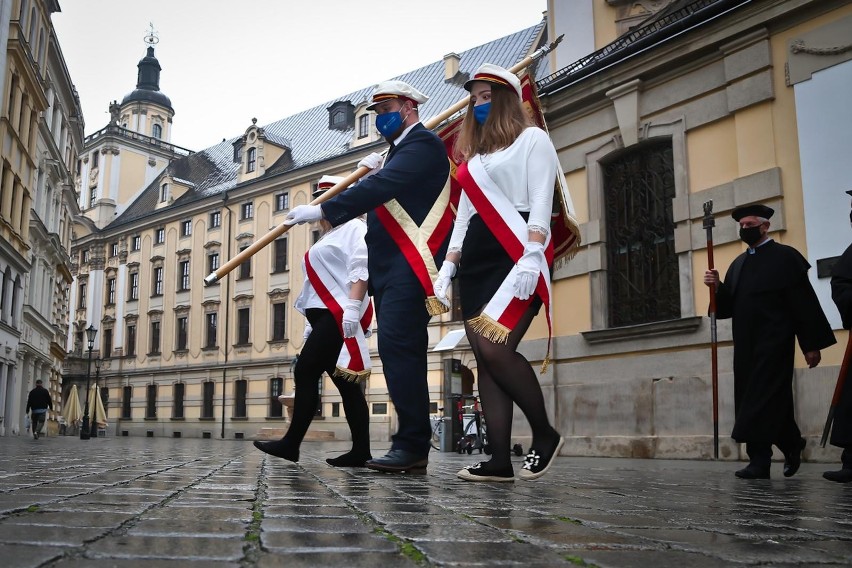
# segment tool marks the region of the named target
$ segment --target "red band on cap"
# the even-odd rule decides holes
[[[473,80],[477,80],[495,83],[514,88],[510,83],[501,77],[495,75],[484,73],[475,74],[475,75]]]

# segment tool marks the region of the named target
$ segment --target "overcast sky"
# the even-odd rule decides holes
[[[547,0],[424,0],[417,2],[378,0],[128,0],[60,0],[61,11],[52,16],[60,45],[81,100],[88,136],[109,123],[108,103],[121,99],[135,88],[138,62],[145,54],[144,38],[152,22],[160,38],[155,51],[161,66],[160,89],[171,99],[175,114],[171,143],[198,151],[243,133],[254,116],[264,125],[348,93],[441,59],[445,54],[468,49],[540,23]]]

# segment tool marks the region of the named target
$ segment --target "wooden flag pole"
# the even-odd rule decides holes
[[[282,223],[272,229],[248,247],[226,262],[215,271],[209,274],[204,280],[205,285],[212,285],[229,273],[275,239],[288,231],[292,225]],[[309,205],[318,205],[332,198],[360,179],[371,170],[366,167],[359,167],[341,181],[313,200]],[[565,35],[560,35],[556,40],[536,51],[508,69],[513,73],[518,73],[554,49],[562,40]],[[437,115],[433,116],[423,123],[426,128],[431,130],[462,109],[469,103],[469,96],[460,100]]]
[[[717,335],[716,306],[716,291],[715,285],[709,287],[710,300],[708,312],[711,325],[711,362],[713,429],[714,453],[714,458],[719,459],[718,378],[717,350],[718,352]],[[713,203],[711,199],[703,204],[704,213],[703,227],[706,231],[707,243],[708,270],[714,270],[713,243],[712,233],[715,222],[712,212]]]

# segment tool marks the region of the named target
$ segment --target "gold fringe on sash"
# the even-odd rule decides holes
[[[540,370],[540,374],[545,374],[551,361],[549,351],[548,353],[545,357]]]
[[[494,343],[507,343],[508,337],[511,331],[509,328],[501,324],[485,314],[481,314],[467,321],[472,330]]]
[[[345,380],[349,382],[360,383],[366,381],[369,377],[371,373],[370,369],[359,371],[354,371],[337,366],[335,370],[334,376]]]
[[[425,300],[426,309],[430,316],[440,315],[449,311],[451,309],[438,300],[436,296],[428,296]]]

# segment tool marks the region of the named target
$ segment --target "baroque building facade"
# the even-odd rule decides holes
[[[544,42],[564,33],[580,42],[566,63],[560,48],[533,69],[547,120],[581,224],[583,245],[575,258],[554,272],[554,362],[540,380],[568,454],[639,457],[707,458],[714,452],[707,289],[701,283],[707,252],[702,220],[704,203],[713,200],[717,268],[723,270],[742,249],[729,211],[756,200],[776,208],[771,236],[801,250],[814,266],[812,279],[840,340],[839,321],[826,292],[831,259],[843,250],[847,199],[848,161],[836,153],[849,145],[849,107],[837,93],[850,92],[850,4],[840,0],[551,0],[544,23],[399,76],[433,97],[420,113],[426,119],[466,95],[461,86],[482,61],[510,66]],[[303,320],[291,307],[302,286],[300,258],[317,236],[316,227],[294,227],[213,286],[203,287],[203,278],[282,221],[289,207],[309,202],[313,184],[322,174],[347,175],[364,154],[384,148],[365,106],[373,89],[368,87],[267,125],[252,124],[239,136],[192,154],[155,135],[154,124],[169,125],[171,106],[141,96],[116,104],[108,132],[87,138],[81,166],[80,202],[85,216],[73,251],[72,322],[67,349],[85,344],[82,331],[90,324],[99,329],[95,355],[103,360],[100,379],[111,435],[246,438],[280,434],[286,426],[278,395],[292,393],[292,364],[301,348]],[[430,322],[429,384],[434,409],[452,413],[450,394],[469,388],[476,366],[455,311]],[[837,345],[824,352],[821,367],[808,369],[801,358],[795,363],[797,416],[809,440],[819,436],[843,350]],[[733,423],[732,345],[729,322],[719,322],[719,425],[722,459],[738,459],[743,452],[727,438]],[[365,386],[375,440],[387,440],[396,424],[373,343],[373,374]],[[339,397],[326,379],[314,429],[342,439],[347,433]],[[535,365],[546,353],[547,325],[538,318],[520,347]],[[65,365],[66,382],[85,380],[85,351]],[[530,433],[522,416],[516,416],[514,438],[526,444]],[[810,443],[805,457],[837,459]],[[133,176],[124,176],[134,150],[140,157]]]
[[[25,407],[27,394],[40,378],[53,397],[54,409],[49,415],[48,432],[57,432],[61,408],[62,368],[66,354],[64,346],[68,331],[68,291],[72,280],[69,254],[75,217],[79,214],[74,187],[74,167],[82,145],[83,123],[79,99],[68,72],[50,17],[60,9],[57,1],[18,0],[5,3],[0,13],[8,13],[5,27],[2,112],[0,116],[0,138],[2,145],[0,190],[0,343],[0,435],[17,435],[25,432]]]

